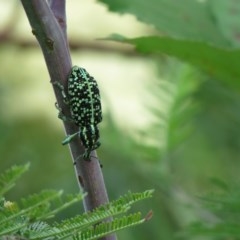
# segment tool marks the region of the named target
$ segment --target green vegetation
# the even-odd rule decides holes
[[[240,12],[235,0],[207,0],[203,1],[187,0],[176,1],[162,0],[113,0],[99,0],[98,4],[106,6],[109,10],[121,16],[125,14],[132,14],[140,21],[153,27],[147,33],[137,37],[121,36],[116,28],[112,35],[106,36],[102,43],[107,45],[112,41],[132,46],[135,50],[134,55],[125,55],[125,50],[113,55],[101,54],[101,62],[110,56],[111,60],[120,59],[127,63],[140,61],[150,68],[151,75],[147,75],[144,82],[145,92],[135,92],[139,97],[139,105],[143,105],[151,120],[142,129],[130,128],[122,123],[122,116],[129,115],[133,126],[139,119],[146,116],[127,112],[124,107],[115,109],[112,99],[108,100],[109,93],[101,91],[104,103],[103,121],[100,127],[101,133],[101,146],[98,150],[98,155],[103,165],[103,173],[110,199],[116,199],[129,190],[140,192],[146,189],[155,189],[154,196],[147,204],[142,203],[140,212],[147,213],[151,208],[154,214],[150,221],[135,228],[126,229],[118,233],[118,238],[126,240],[164,239],[169,240],[179,239],[186,240],[238,240],[240,235],[239,217],[240,213],[239,176],[240,163],[239,159],[240,139],[240,75],[239,26]],[[38,109],[34,94],[29,98],[33,103],[35,112],[31,115],[15,117],[9,103],[11,100],[13,106],[17,105],[18,112],[24,110],[24,104],[20,107],[16,104],[21,96],[28,96],[32,91],[33,83],[47,80],[36,77],[40,72],[32,62],[34,49],[14,48],[8,43],[0,48],[2,67],[0,71],[0,152],[2,157],[1,170],[19,163],[24,164],[31,160],[31,170],[25,175],[25,182],[19,181],[13,191],[8,191],[17,180],[7,180],[8,184],[1,188],[6,199],[1,202],[2,209],[11,213],[3,218],[25,211],[24,207],[14,209],[15,203],[12,199],[20,199],[39,191],[39,202],[45,207],[43,195],[51,195],[64,206],[82,195],[72,197],[70,202],[63,200],[59,191],[41,191],[46,188],[63,189],[68,193],[76,193],[78,189],[68,151],[60,145],[64,135],[59,122],[50,121],[49,117]],[[55,208],[48,210],[42,219],[33,223],[28,221],[25,231],[35,223],[41,234],[50,228],[61,230],[63,223],[72,224],[71,219],[77,223],[80,217],[76,216],[76,207],[72,206],[58,213],[56,217],[56,224],[46,218],[51,211],[55,212]],[[128,75],[132,76],[127,68],[126,78],[120,79],[127,88],[133,80]],[[51,106],[52,116],[57,117],[53,100],[44,107]],[[106,76],[111,76],[111,66],[102,69]],[[133,222],[143,221],[130,213]],[[19,226],[16,217],[10,228]],[[117,67],[125,72],[124,66],[117,61]],[[16,56],[20,56],[14,66],[13,72],[12,63]],[[82,52],[74,51],[75,56],[80,59]],[[121,95],[125,99],[124,90],[117,90]],[[104,78],[99,84],[100,90],[104,83]],[[36,207],[32,214],[39,214]],[[116,120],[115,112],[121,117]]]
[[[132,205],[138,201],[151,197],[153,192],[152,190],[146,191],[142,193],[129,193],[119,199],[92,211],[69,219],[64,220],[59,223],[50,224],[46,221],[60,211],[81,200],[86,194],[70,195],[63,199],[62,195],[62,191],[45,190],[38,194],[32,195],[26,198],[21,199],[20,204],[6,200],[3,196],[10,188],[14,186],[15,181],[29,168],[29,164],[21,166],[15,166],[8,170],[0,176],[0,197],[1,201],[0,206],[0,235],[1,239],[16,239],[20,238],[29,239],[78,239],[82,240],[97,239],[103,236],[128,227],[137,225],[146,221],[151,217],[150,213],[145,218],[141,218],[141,213],[137,212],[115,218],[111,221],[110,217],[111,217],[125,213],[130,209]],[[101,222],[104,220],[109,220],[106,222]]]

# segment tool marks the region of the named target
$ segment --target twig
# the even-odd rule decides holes
[[[32,0],[21,0],[31,26],[33,34],[35,35],[41,47],[52,82],[59,81],[66,90],[67,82],[67,76],[71,68],[71,60],[66,35],[65,1],[55,1],[53,0],[49,1],[50,5],[48,5],[46,1]],[[81,191],[88,192],[87,196],[84,200],[84,205],[85,211],[89,211],[99,206],[108,202],[108,198],[101,170],[95,151],[91,155],[91,161],[77,161],[75,165],[75,169],[79,186]],[[84,151],[79,138],[76,138],[69,144],[73,161],[79,157]],[[70,116],[69,108],[63,101],[62,93],[57,86],[53,85],[58,105],[62,110],[66,116]],[[78,129],[76,125],[70,122],[64,122],[65,132],[70,135],[78,131]],[[115,240],[117,236],[111,235],[102,239],[111,240]]]

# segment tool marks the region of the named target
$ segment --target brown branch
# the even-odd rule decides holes
[[[50,1],[52,11],[46,1],[32,0],[21,0],[29,21],[32,28],[32,32],[36,37],[41,47],[46,63],[52,83],[56,81],[60,82],[66,90],[67,82],[67,76],[71,68],[71,60],[68,46],[66,36],[65,1]],[[84,200],[84,207],[86,212],[108,202],[108,198],[100,166],[95,151],[91,153],[91,161],[76,161],[75,169],[80,189],[88,193],[87,197]],[[84,151],[79,138],[76,138],[69,144],[73,161],[79,157]],[[63,101],[63,97],[61,92],[57,86],[53,85],[58,105],[62,110],[66,116],[70,116],[69,108]],[[67,134],[69,135],[79,131],[76,125],[69,122],[64,122],[64,126]],[[116,240],[115,234],[104,238],[108,240]]]
[[[106,41],[95,41],[89,42],[89,40],[85,39],[81,39],[81,42],[71,39],[69,40],[69,45],[70,49],[74,51],[77,50],[87,50],[101,52],[105,54],[108,53],[114,53],[128,56],[137,57],[141,57],[142,55],[134,50],[134,47],[130,46],[128,46],[125,44],[116,43],[112,44],[109,42],[111,44],[106,44]],[[29,39],[20,38],[16,36],[11,35],[11,31],[5,38],[5,34],[4,32],[0,32],[0,44],[2,45],[6,43],[7,44],[12,44],[19,47],[20,48],[35,48],[38,46],[36,42]]]
[[[61,28],[65,38],[65,40],[67,40],[66,27],[67,27],[66,22],[66,20],[65,1],[48,0],[49,4],[49,5],[53,13]]]

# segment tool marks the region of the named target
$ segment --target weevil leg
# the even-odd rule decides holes
[[[97,141],[94,145],[92,149],[93,150],[95,150],[100,147],[101,144],[100,141]]]
[[[62,94],[64,103],[67,104],[69,104],[69,101],[67,96],[64,90],[64,86],[59,82],[58,81],[54,81],[53,83],[52,81],[52,84],[57,86],[60,90]]]
[[[58,118],[65,122],[67,121],[70,122],[74,122],[74,120],[70,117],[68,117],[63,113],[62,108],[61,109],[56,101],[55,106],[57,109],[58,111],[59,109]]]
[[[69,135],[62,141],[62,145],[65,145],[71,142],[73,138],[75,138],[78,134],[79,136],[79,132],[77,132],[71,135]]]

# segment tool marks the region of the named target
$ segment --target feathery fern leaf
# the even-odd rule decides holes
[[[0,220],[0,225],[3,226],[11,221],[18,221],[18,219],[22,217],[20,216],[25,216],[26,221],[35,220],[40,219],[44,217],[49,216],[49,210],[51,203],[51,201],[55,198],[59,198],[62,193],[63,192],[49,191],[44,191],[39,194],[35,194],[31,196],[27,199],[23,199],[22,202],[22,209],[17,211],[12,212],[7,209],[4,209],[2,213],[7,217],[2,217]]]
[[[61,210],[66,208],[74,203],[79,201],[83,199],[83,197],[87,194],[69,195],[68,196],[64,203],[62,196],[63,191],[45,190],[38,194],[34,194],[27,198],[21,200],[22,205],[25,210],[25,211],[30,212],[32,216],[36,215],[38,220],[39,219],[45,219],[54,215]]]
[[[35,222],[32,224],[31,224],[22,230],[20,235],[23,236],[28,237],[28,239],[40,239],[39,236],[43,233],[51,235],[56,235],[58,233],[58,229],[54,228],[53,228],[48,224],[46,222],[38,221],[40,222]],[[45,237],[44,239],[46,239]]]
[[[13,208],[2,207],[0,214],[0,236],[12,233],[17,233],[19,230],[21,233],[21,235],[28,235],[29,227],[34,226],[33,223],[38,221],[42,219],[46,219],[53,216],[59,211],[64,209],[74,203],[82,199],[84,195],[81,194],[68,196],[67,202],[63,201],[62,196],[62,191],[55,191],[45,190],[38,194],[35,194],[21,201],[20,207],[17,206]],[[29,232],[35,232],[33,229]]]
[[[62,197],[62,191],[44,190],[38,194],[34,194],[26,198],[21,199],[20,204],[8,201],[6,201],[0,194],[0,239],[7,239],[82,239],[86,240],[95,239],[106,235],[127,227],[136,225],[142,223],[150,218],[150,217],[141,218],[141,214],[137,213],[126,215],[113,220],[111,219],[117,215],[126,213],[135,202],[152,197],[153,190],[148,190],[141,193],[133,193],[129,192],[117,200],[102,206],[90,212],[50,225],[46,221],[49,217],[53,217],[57,212],[82,199],[86,194],[68,195],[66,199]],[[15,167],[7,171],[0,176],[2,192],[6,192],[13,185],[17,177],[27,170],[28,165]]]
[[[25,172],[29,169],[30,164],[28,162],[27,164],[19,166],[16,165],[11,167],[11,168],[7,170],[3,173],[0,176],[0,196],[1,196],[11,189],[15,184],[16,180]]]
[[[239,184],[231,183],[232,185],[227,184],[225,181],[218,179],[214,179],[213,184],[217,187],[214,193],[212,188],[211,192],[200,198],[205,207],[209,212],[208,217],[200,218],[196,221],[191,223],[181,234],[186,238],[193,237],[202,238],[202,239],[214,236],[214,239],[239,239],[240,233],[239,215],[240,213],[240,197]]]
[[[199,79],[198,72],[186,65],[178,63],[172,63],[172,68],[171,75],[163,76],[167,79],[158,83],[158,88],[155,87],[155,92],[157,99],[159,102],[158,107],[152,110],[158,119],[157,126],[153,126],[153,131],[156,131],[156,129],[161,129],[161,133],[156,133],[158,134],[157,138],[159,141],[159,136],[164,136],[160,139],[162,142],[162,148],[163,152],[168,151],[176,147],[188,137],[192,130],[191,120],[198,110],[198,106],[196,102],[194,102],[192,97],[196,90],[199,84],[198,77]],[[174,79],[171,81],[168,79]]]
[[[131,226],[135,226],[140,224],[147,220],[145,218],[141,218],[141,213],[135,213],[127,216],[125,216],[112,220],[114,221],[108,222],[104,222],[97,225],[97,226],[82,232],[76,235],[73,239],[76,240],[91,240],[98,239],[101,237],[108,235],[112,233]]]
[[[83,193],[79,194],[71,194],[67,195],[65,200],[63,202],[62,198],[58,199],[60,200],[57,206],[56,203],[54,208],[50,213],[49,211],[49,216],[54,215],[70,206],[75,203],[80,201],[88,194],[86,193]]]
[[[124,196],[120,197],[118,200],[111,202],[96,209],[91,212],[85,213],[79,216],[70,219],[64,220],[60,223],[55,223],[52,230],[45,231],[43,232],[39,232],[39,234],[35,233],[35,237],[43,239],[57,236],[58,239],[64,239],[70,236],[75,232],[79,234],[84,232],[95,231],[93,227],[94,225],[98,224],[104,220],[108,219],[111,217],[124,213],[129,210],[130,206],[134,203],[141,200],[152,197],[153,190],[148,190],[141,193],[133,193],[129,192]],[[108,222],[108,226],[112,223],[110,232],[114,232],[115,227],[120,229],[120,224],[116,225],[113,224],[115,220],[112,222]],[[127,225],[124,221],[123,229],[126,224],[126,227],[131,225],[135,221],[129,221]],[[119,218],[123,221],[126,217]],[[139,221],[138,225],[144,220]],[[104,231],[100,234],[104,235]],[[130,218],[131,214],[128,219],[134,219]],[[119,221],[116,223],[120,223],[120,219]],[[32,235],[32,239],[34,239]]]
[[[1,224],[0,232],[0,236],[11,235],[11,234],[13,235],[21,229],[22,229],[22,228],[27,226],[27,223],[23,221],[22,223],[20,218],[19,220],[18,218],[18,221],[10,222],[6,224],[2,225]]]

